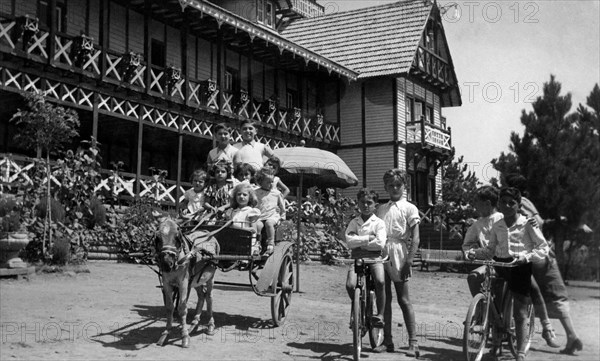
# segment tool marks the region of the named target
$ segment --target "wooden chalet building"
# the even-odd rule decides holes
[[[12,140],[17,128],[8,120],[23,104],[22,93],[41,90],[50,102],[77,109],[82,124],[80,141],[93,136],[101,143],[103,169],[110,169],[111,163],[124,162],[121,193],[131,196],[146,192],[151,167],[168,170],[168,184],[158,196],[162,201],[175,203],[182,192],[192,171],[203,164],[212,145],[212,129],[216,123],[227,122],[235,128],[246,118],[260,123],[259,139],[274,148],[294,146],[305,140],[306,146],[323,148],[341,155],[364,184],[383,192],[381,177],[386,168],[405,167],[411,175],[410,199],[424,209],[433,202],[440,187],[439,167],[451,152],[451,135],[440,109],[462,104],[439,10],[434,1],[407,0],[392,4],[324,15],[326,9],[314,0],[0,0],[0,159],[7,176],[18,177],[25,157],[34,155]],[[234,141],[241,139],[236,131]]]

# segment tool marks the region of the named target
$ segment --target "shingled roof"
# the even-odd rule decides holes
[[[426,3],[422,0],[405,0],[400,2],[350,11],[340,12],[314,18],[298,20],[293,22],[281,32],[284,37],[333,61],[349,68],[359,73],[359,78],[363,78],[406,73],[410,70],[417,48],[433,6],[432,2]]]

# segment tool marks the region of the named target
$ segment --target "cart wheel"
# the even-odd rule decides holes
[[[360,360],[361,351],[362,347],[362,329],[361,325],[362,321],[361,294],[361,289],[357,287],[354,291],[353,306],[351,324],[352,322],[353,342],[353,359],[356,361]]]
[[[289,253],[283,257],[279,271],[276,290],[276,294],[271,297],[271,310],[273,322],[276,327],[282,325],[285,321],[291,301],[294,284],[293,264],[291,254]]]
[[[512,355],[516,357],[517,353],[517,342],[515,321],[513,315],[514,303],[514,299],[509,290],[505,296],[503,302],[503,318],[507,335],[507,342]],[[529,351],[535,331],[535,314],[533,305],[529,305],[528,308],[529,330],[528,337],[525,347],[525,354]]]
[[[464,325],[463,350],[465,357],[467,361],[478,361],[482,358],[488,335],[488,318],[486,312],[485,296],[482,294],[477,294],[471,302]]]
[[[375,314],[377,314],[377,307],[375,291],[370,290],[369,295],[369,301],[367,306],[366,317],[366,322],[369,322],[369,338],[370,344],[373,349],[379,346],[383,343],[384,336],[384,332],[383,328],[379,327],[373,327],[370,323],[371,317]]]

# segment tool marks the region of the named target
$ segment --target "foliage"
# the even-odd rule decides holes
[[[21,230],[22,226],[21,204],[14,196],[10,195],[6,195],[2,194],[0,197],[0,239],[4,233],[15,232]]]
[[[543,218],[554,220],[559,223],[561,219],[566,219],[568,228],[572,231],[585,222],[597,233],[600,228],[600,221],[597,216],[600,212],[600,168],[597,163],[600,158],[600,120],[600,88],[596,85],[587,99],[587,107],[580,104],[575,113],[569,113],[572,105],[571,94],[562,95],[560,83],[552,75],[549,82],[544,84],[542,96],[537,98],[533,104],[533,112],[522,111],[521,122],[525,128],[522,136],[513,131],[510,138],[510,153],[503,153],[491,163],[501,173],[503,184],[507,175],[515,173],[526,178],[526,187],[530,200],[535,204]],[[562,253],[561,237],[555,237],[557,254]]]
[[[316,188],[311,188],[308,192],[307,200],[301,205],[301,216],[300,233],[302,244],[300,251],[301,260],[307,260],[310,254],[321,254],[322,258],[326,261],[334,256],[345,256],[348,252],[342,237],[348,223],[356,214],[356,202],[352,199],[338,196],[334,189],[327,189],[323,194]],[[297,204],[294,203],[287,211],[289,221],[279,227],[285,238],[296,240],[297,236],[296,226],[298,215]]]
[[[51,220],[51,209],[50,205],[51,193],[51,183],[50,154],[60,151],[64,145],[70,142],[72,138],[79,135],[78,129],[80,125],[77,113],[73,110],[47,103],[43,95],[39,93],[28,93],[25,97],[30,110],[24,110],[18,109],[11,119],[20,127],[16,139],[29,148],[35,148],[40,156],[43,150],[46,154],[46,194],[47,212],[44,224],[44,229],[42,243],[42,255],[45,255],[46,247],[46,236],[48,236],[49,243],[52,244],[52,229],[48,224]]]
[[[40,149],[45,152],[50,153],[58,151],[74,137],[78,136],[78,129],[80,125],[77,114],[74,110],[61,107],[46,102],[42,94],[36,93],[29,93],[25,96],[29,110],[23,110],[19,109],[13,116],[11,120],[21,127],[15,139],[31,149]]]
[[[472,205],[473,196],[477,188],[480,183],[474,173],[468,170],[468,165],[463,162],[464,157],[462,156],[455,161],[449,162],[442,170],[442,197],[437,202],[434,207],[435,218],[437,222],[445,221],[450,222],[464,222],[471,218],[477,217],[475,210]]]

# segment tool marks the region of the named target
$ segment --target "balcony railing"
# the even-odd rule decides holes
[[[432,80],[437,84],[447,84],[450,78],[450,73],[451,69],[446,61],[425,47],[419,46],[413,63],[413,68],[418,70],[419,72],[427,74],[431,80]]]
[[[164,68],[149,65],[142,55],[134,52],[120,53],[110,50],[103,52],[100,46],[91,38],[85,35],[73,36],[62,33],[56,33],[53,41],[49,42],[49,30],[39,28],[37,19],[30,17],[9,18],[0,16],[0,52],[8,53],[76,73],[98,81],[102,81],[181,104],[238,119],[251,119],[267,127],[318,141],[340,143],[339,125],[327,122],[322,114],[309,114],[299,109],[288,109],[280,107],[278,103],[272,99],[262,100],[254,99],[243,89],[236,93],[221,90],[216,81],[210,79],[202,80],[185,77],[181,70],[171,66]],[[3,85],[15,87],[20,90],[48,90],[56,92],[57,85],[52,85],[54,89],[41,89],[48,84],[21,75],[21,72],[10,70]],[[99,108],[110,112],[110,99],[102,95]],[[319,5],[309,1],[295,1],[299,7],[302,2],[305,9]],[[192,131],[192,124],[182,124],[182,129]],[[86,93],[82,102],[90,103],[90,94]],[[123,114],[135,114],[124,109]],[[49,52],[50,46],[54,47],[53,52]],[[53,54],[50,60],[48,54]]]
[[[426,122],[423,118],[419,121],[413,122],[407,122],[406,128],[407,132],[406,141],[407,144],[420,144],[422,147],[429,146],[442,150],[451,150],[451,130],[436,126],[433,124]]]
[[[324,14],[324,10],[323,6],[319,5],[315,1],[305,0],[291,0],[292,5],[291,9],[296,12],[308,18],[316,17]]]

